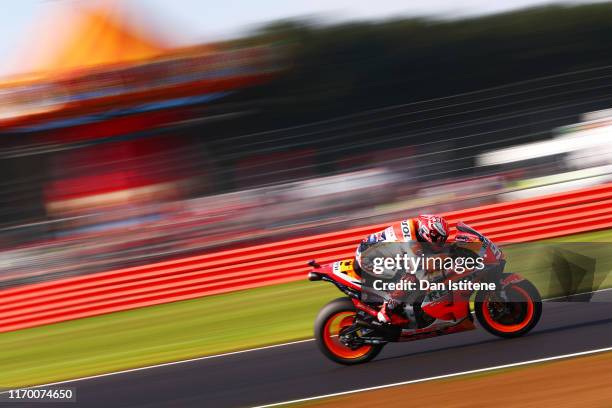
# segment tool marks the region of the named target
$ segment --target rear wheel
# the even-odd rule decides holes
[[[350,299],[346,298],[339,298],[327,304],[319,313],[315,322],[315,339],[320,350],[331,360],[338,363],[348,365],[363,363],[375,358],[381,350],[384,345],[357,345],[353,347],[349,347],[340,341],[340,337],[346,330],[352,326],[356,315],[356,311],[354,306]]]
[[[475,313],[480,324],[488,331],[497,336],[507,338],[512,338],[521,336],[529,332],[537,323],[541,317],[542,309],[541,298],[536,288],[527,279],[508,286],[504,289],[506,295],[506,299],[501,298],[497,292],[479,292],[476,297],[475,302]]]

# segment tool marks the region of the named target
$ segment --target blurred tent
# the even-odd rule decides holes
[[[125,19],[119,10],[108,8],[97,8],[93,9],[81,8],[77,15],[68,15],[58,20],[55,24],[65,24],[70,27],[69,34],[54,45],[51,55],[47,50],[41,56],[41,48],[34,44],[28,48],[31,54],[29,61],[25,61],[22,67],[24,71],[47,75],[56,76],[88,68],[109,65],[140,62],[153,59],[162,55],[168,51],[168,46],[159,38],[153,38],[142,32]]]
[[[112,103],[116,107],[132,106],[137,103],[156,101],[188,96],[193,98],[174,103],[183,105],[207,102],[225,95],[218,93],[256,83],[263,79],[271,51],[266,47],[235,48],[220,44],[202,44],[186,47],[173,47],[171,39],[162,37],[151,23],[146,10],[139,10],[137,18],[118,2],[101,5],[72,8],[57,7],[58,11],[40,24],[39,33],[21,47],[22,57],[16,59],[20,73],[0,80],[0,130],[16,127],[21,131],[41,130],[45,127],[30,128],[32,124],[58,118],[57,112],[62,111],[62,116],[73,116],[98,110],[99,105]],[[206,93],[206,97],[194,98]],[[160,107],[156,105],[148,110]]]

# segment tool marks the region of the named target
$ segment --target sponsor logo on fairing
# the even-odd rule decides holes
[[[412,240],[412,237],[409,224],[408,225],[408,221],[405,220],[401,222],[401,228],[403,237],[405,241],[409,241]]]

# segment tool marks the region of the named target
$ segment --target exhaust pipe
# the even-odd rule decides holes
[[[309,272],[308,275],[308,279],[311,281],[318,281],[322,279],[322,276],[319,274],[315,272]]]

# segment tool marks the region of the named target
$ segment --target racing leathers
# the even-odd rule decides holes
[[[363,270],[362,257],[365,251],[375,245],[385,242],[426,242],[433,245],[426,246],[430,249],[441,249],[449,234],[447,222],[441,217],[433,215],[419,215],[418,217],[403,220],[393,224],[382,231],[370,235],[363,240],[359,245],[356,251],[355,258],[355,262],[359,270]],[[402,296],[401,292],[391,293],[388,299],[383,302],[377,316],[378,320],[382,323],[389,323],[391,319],[391,312],[400,304],[396,299]],[[411,303],[416,300],[413,296],[409,296],[410,301],[403,304],[403,309],[406,316],[410,321],[415,322],[414,305]],[[403,280],[416,282],[417,278],[414,274],[408,273],[402,276]]]

